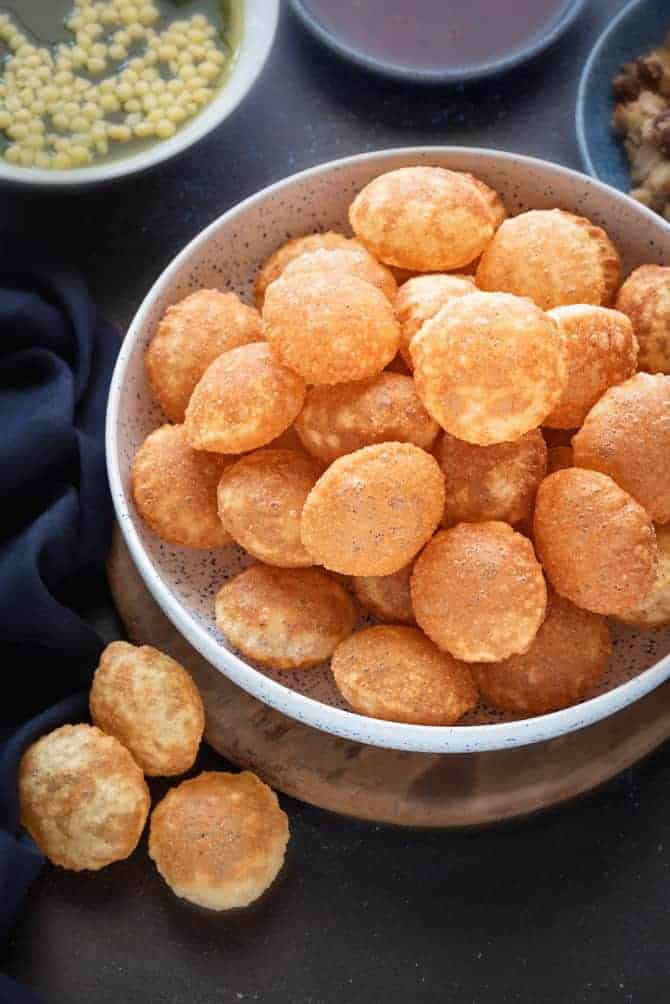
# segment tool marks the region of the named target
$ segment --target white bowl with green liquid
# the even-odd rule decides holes
[[[112,0],[88,4],[88,0],[51,0],[48,6],[41,0],[23,0],[22,4],[3,7],[0,0],[0,17],[12,21],[0,41],[0,95],[0,181],[43,187],[64,188],[109,181],[146,170],[186,150],[223,122],[242,101],[258,77],[271,51],[279,15],[279,0]],[[115,141],[107,136],[101,153],[91,146],[88,161],[63,167],[54,166],[56,152],[51,145],[53,137],[76,144],[71,123],[82,119],[69,118],[69,132],[58,131],[53,102],[40,112],[54,78],[57,59],[79,58],[78,37],[67,21],[75,16],[81,32],[81,16],[84,12],[84,32],[91,28],[85,23],[89,6],[99,11],[109,7],[111,20],[114,9],[122,8],[138,16],[154,7],[159,14],[150,25],[157,51],[163,34],[176,21],[187,22],[197,14],[216,30],[215,44],[221,53],[217,76],[206,82],[213,95],[174,126],[172,135],[137,136],[131,125],[129,141]],[[27,110],[17,114],[18,87],[16,83],[19,66],[25,74],[25,61],[19,64],[19,49],[10,47],[7,38],[15,25],[28,46],[33,46],[44,60],[36,72],[49,70],[43,63],[51,59],[52,76],[37,88],[32,84],[34,99],[29,111],[42,121],[51,161],[49,167],[8,161],[8,148],[19,143],[7,133],[21,131],[21,115],[27,118]],[[99,36],[89,42],[106,47],[105,70],[89,69],[90,62],[70,66],[73,79],[89,81],[96,91],[93,101],[101,102],[100,85],[107,80],[114,80],[148,51],[146,38],[132,39],[127,43],[127,58],[111,58],[113,35],[128,26],[113,21],[103,26],[98,15]],[[157,61],[152,72],[166,81],[179,81],[178,52],[173,63]],[[128,111],[122,100],[120,108],[106,112],[99,121],[107,128],[127,121]],[[61,84],[59,111],[71,84]],[[7,71],[13,62],[13,83]],[[27,125],[33,129],[35,117]]]

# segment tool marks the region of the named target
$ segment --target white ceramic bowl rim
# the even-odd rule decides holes
[[[141,172],[175,156],[197,142],[230,115],[251,89],[263,68],[272,48],[279,18],[280,0],[243,0],[243,16],[242,35],[234,66],[228,79],[210,103],[170,139],[160,140],[138,153],[97,164],[66,170],[32,168],[14,166],[0,158],[0,180],[42,187],[76,188],[89,184],[103,182]]]
[[[462,753],[497,750],[545,741],[588,726],[610,716],[649,693],[670,676],[670,655],[627,682],[580,704],[552,713],[522,720],[481,725],[429,726],[407,724],[380,720],[326,705],[267,677],[224,648],[186,613],[157,575],[133,524],[120,473],[117,425],[121,393],[132,348],[154,300],[165,292],[175,275],[192,253],[208,242],[219,227],[257,203],[304,178],[368,160],[377,160],[383,172],[385,159],[450,155],[483,160],[493,158],[506,163],[555,172],[604,192],[609,198],[634,203],[627,195],[576,171],[535,158],[493,150],[462,147],[406,147],[364,153],[317,165],[274,183],[238,204],[210,224],[185,247],[158,278],[140,306],[119,353],[110,388],[106,425],[106,451],[110,486],[117,519],[136,566],[153,597],[188,642],[215,667],[223,662],[226,675],[236,684],[269,705],[302,722],[311,724],[347,739],[391,749],[446,753]],[[636,202],[635,209],[657,227],[660,218]]]

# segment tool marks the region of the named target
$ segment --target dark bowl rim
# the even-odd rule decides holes
[[[580,157],[584,169],[590,176],[602,181],[607,181],[598,169],[591,156],[587,133],[585,108],[588,88],[595,68],[612,35],[629,16],[648,2],[648,0],[630,0],[607,25],[594,44],[584,64],[579,80],[575,112],[575,128]]]
[[[304,0],[290,0],[290,6],[306,29],[334,53],[362,68],[378,75],[398,81],[420,84],[454,84],[483,79],[501,74],[533,58],[554,44],[562,34],[570,28],[586,5],[587,0],[574,0],[558,19],[551,29],[530,45],[523,47],[500,59],[454,70],[423,70],[411,69],[400,64],[373,58],[357,49],[347,47],[327,31],[304,5]]]

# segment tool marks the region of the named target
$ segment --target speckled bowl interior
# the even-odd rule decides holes
[[[180,632],[212,665],[263,702],[311,726],[364,743],[397,749],[431,752],[463,752],[498,749],[541,741],[591,724],[632,703],[670,676],[670,629],[642,632],[614,625],[615,647],[611,666],[601,686],[581,704],[557,713],[517,721],[481,706],[455,727],[413,726],[367,718],[349,710],[336,691],[328,665],[302,672],[274,672],[248,663],[231,649],[214,622],[214,596],[221,585],[249,562],[235,546],[216,551],[193,551],[163,543],[136,515],[128,483],[133,456],[147,434],[166,420],[152,399],[143,368],[143,352],[164,310],[197,288],[212,287],[234,291],[250,303],[253,276],[266,257],[287,238],[322,229],[349,231],[346,212],[355,193],[376,174],[407,164],[425,163],[474,172],[501,193],[511,215],[527,209],[559,207],[587,216],[606,228],[622,254],[626,272],[642,262],[670,263],[670,227],[646,209],[604,185],[556,165],[499,152],[456,148],[415,148],[366,154],[319,166],[275,184],[227,212],[190,243],[161,275],[143,302],[124,341],[113,378],[107,415],[107,453],[110,482],[117,517],[132,555],[149,590]]]

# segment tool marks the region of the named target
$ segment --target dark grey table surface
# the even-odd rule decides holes
[[[283,799],[293,830],[287,866],[278,883],[261,903],[239,915],[213,916],[172,898],[146,857],[145,844],[130,859],[96,875],[77,875],[47,868],[33,886],[0,963],[0,968],[39,991],[49,1004],[164,1002],[171,1004],[259,1001],[269,1004],[315,1004],[442,1001],[460,1004],[653,1002],[668,998],[670,925],[670,749],[665,749],[581,802],[513,826],[469,833],[411,832],[356,823]],[[188,154],[154,172],[114,187],[68,196],[8,193],[0,195],[0,225],[49,240],[83,270],[104,312],[123,329],[151,283],[185,242],[225,209],[269,183],[315,163],[368,149],[427,143],[489,146],[535,155],[578,167],[573,120],[577,76],[592,43],[623,0],[592,0],[578,23],[550,53],[500,79],[453,90],[414,90],[366,76],[320,49],[284,9],[274,53],[252,94],[222,127]],[[99,599],[92,613],[111,637],[120,630],[109,606]],[[216,755],[203,749],[198,767],[224,767]]]

